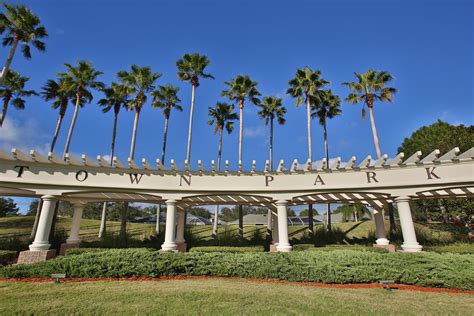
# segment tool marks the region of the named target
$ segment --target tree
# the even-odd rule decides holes
[[[376,151],[377,159],[381,158],[380,144],[376,128],[374,116],[373,112],[374,102],[378,101],[382,102],[387,101],[391,102],[393,100],[393,96],[398,90],[392,87],[387,87],[387,85],[393,78],[391,74],[386,71],[379,71],[371,69],[366,72],[361,74],[356,72],[354,73],[357,79],[357,82],[346,82],[342,84],[349,87],[352,92],[347,96],[346,100],[350,103],[355,104],[363,102],[362,117],[365,118],[365,106],[368,106],[372,131]]]
[[[183,107],[179,104],[181,101],[178,96],[179,88],[168,84],[169,85],[163,86],[158,86],[156,90],[152,92],[153,99],[153,103],[150,105],[154,108],[160,108],[163,110],[163,114],[165,118],[165,122],[164,131],[161,161],[164,165],[165,161],[165,157],[167,141],[167,137],[169,121],[171,110],[174,109],[179,111],[183,111]]]
[[[239,106],[239,128],[239,159],[238,163],[241,164],[242,163],[243,129],[243,112],[245,101],[247,100],[255,105],[259,105],[261,100],[257,97],[261,95],[257,88],[257,82],[251,80],[249,76],[243,75],[239,75],[230,81],[224,83],[228,86],[228,90],[223,90],[221,94],[226,97],[231,101],[237,102]],[[239,234],[240,238],[243,238],[243,215],[242,206],[239,206]]]
[[[342,84],[349,87],[352,92],[347,96],[346,100],[350,103],[355,104],[363,102],[362,113],[362,117],[365,118],[365,106],[367,106],[369,110],[370,119],[374,143],[376,151],[377,159],[380,159],[382,155],[381,152],[379,139],[376,128],[373,110],[375,100],[382,102],[387,101],[391,102],[395,93],[398,91],[392,87],[387,87],[387,85],[393,78],[391,74],[386,71],[379,71],[370,69],[366,72],[361,74],[356,72],[354,73],[357,79],[357,82],[346,82]],[[393,212],[393,206],[389,206],[388,210],[390,225],[390,234],[392,235],[396,234],[395,220]]]
[[[75,100],[75,107],[73,117],[70,125],[63,155],[65,157],[68,152],[78,114],[79,108],[86,103],[91,103],[93,99],[91,91],[95,89],[98,90],[104,88],[104,84],[96,79],[103,73],[95,69],[90,62],[84,61],[78,61],[77,66],[66,63],[66,72],[57,73],[58,75],[63,81],[64,88],[67,93],[74,94]]]
[[[134,120],[129,159],[133,161],[134,157],[136,140],[139,117],[143,106],[147,100],[147,94],[153,91],[155,87],[153,83],[162,75],[159,73],[153,73],[150,67],[142,67],[132,64],[130,72],[124,71],[119,71],[118,76],[122,81],[130,90],[131,94],[133,97],[129,104],[129,109],[135,111],[135,116]],[[124,239],[126,236],[126,226],[128,210],[128,202],[125,201],[121,218],[120,236]]]
[[[201,55],[197,53],[191,54],[185,54],[182,58],[178,60],[176,64],[178,69],[178,78],[181,80],[190,82],[192,86],[192,91],[190,113],[188,135],[187,152],[186,159],[190,164],[191,144],[192,134],[193,116],[195,100],[195,89],[199,86],[200,82],[199,83],[200,78],[208,78],[215,79],[211,74],[205,73],[205,68],[210,64],[210,60],[205,55]]]
[[[460,151],[463,152],[473,147],[474,147],[474,125],[468,126],[461,125],[455,126],[443,121],[439,120],[431,125],[421,127],[411,134],[411,136],[404,139],[403,143],[398,148],[398,152],[403,152],[407,158],[416,152],[421,150],[424,155],[427,155],[437,148],[444,154],[455,147],[459,147]]]
[[[59,109],[58,118],[50,149],[50,152],[54,152],[54,150],[63,120],[67,110],[69,100],[74,99],[74,94],[66,90],[64,86],[64,79],[60,79],[56,81],[54,80],[48,80],[44,87],[42,88],[41,97],[46,101],[53,101],[52,108],[55,109]]]
[[[19,209],[13,199],[0,197],[0,217],[10,216],[14,216],[19,214]]]
[[[290,88],[287,90],[287,94],[296,98],[296,107],[299,107],[304,101],[306,105],[307,115],[307,128],[308,150],[308,159],[311,164],[313,160],[312,153],[311,119],[311,108],[315,106],[314,101],[316,101],[315,95],[317,94],[320,89],[330,82],[321,78],[321,71],[317,70],[313,70],[306,66],[304,69],[297,69],[295,77],[289,81]],[[308,216],[310,233],[313,233],[313,209],[312,204],[309,204],[309,212]]]
[[[203,207],[192,207],[190,208],[189,208],[188,212],[193,215],[202,217],[208,219],[212,218],[211,217],[211,214],[209,210]]]
[[[5,64],[0,75],[0,83],[2,83],[6,78],[18,44],[21,43],[23,56],[27,59],[31,59],[31,53],[30,44],[43,53],[45,50],[45,43],[40,40],[48,36],[46,29],[42,26],[40,26],[40,18],[23,5],[9,5],[4,2],[5,13],[0,13],[0,33],[6,32],[6,35],[3,39],[2,46],[11,46],[10,51]]]
[[[128,108],[128,103],[130,102],[129,97],[131,93],[131,89],[127,86],[122,84],[116,83],[112,83],[110,88],[106,88],[102,90],[106,97],[101,99],[97,103],[104,108],[101,110],[106,113],[113,109],[114,115],[113,128],[111,144],[110,165],[111,167],[113,163],[113,158],[115,155],[115,144],[117,128],[118,116],[122,107]],[[98,237],[101,238],[105,236],[106,226],[106,216],[107,204],[105,201],[102,206],[101,223]]]
[[[307,117],[307,127],[308,149],[308,158],[312,163],[312,148],[311,125],[311,109],[316,99],[314,97],[320,89],[330,82],[321,78],[321,71],[317,70],[313,70],[308,67],[297,70],[294,78],[289,81],[290,88],[287,91],[288,94],[296,98],[296,106],[299,107],[304,102],[306,103]]]
[[[228,86],[228,90],[223,90],[221,94],[226,97],[231,101],[235,101],[239,106],[239,126],[240,124],[239,133],[239,162],[242,162],[243,134],[243,111],[246,99],[247,100],[255,105],[259,105],[261,100],[257,97],[261,95],[257,88],[257,82],[251,80],[250,76],[243,75],[239,75],[230,81],[224,83]]]
[[[465,126],[463,125],[455,126],[439,120],[432,124],[418,129],[409,137],[405,139],[397,151],[405,153],[406,158],[421,150],[424,155],[427,155],[438,148],[444,154],[455,147],[459,147],[460,151],[463,152],[474,147],[474,126]],[[472,214],[474,199],[466,198],[464,199],[456,199],[418,200],[413,202],[413,209],[415,218],[419,219],[436,221],[440,220],[448,222],[458,216],[466,222],[470,222]]]
[[[329,162],[328,140],[327,133],[327,119],[331,119],[341,114],[342,112],[340,108],[341,102],[339,96],[333,94],[331,90],[320,90],[318,94],[314,97],[317,99],[314,103],[318,105],[317,107],[313,107],[312,118],[318,118],[320,124],[323,128],[324,132],[324,144],[326,163],[326,168],[330,169]],[[332,232],[331,221],[331,209],[330,204],[327,204],[327,230]]]
[[[372,216],[371,212],[370,211],[365,205],[359,204],[346,204],[340,206],[333,211],[334,214],[342,213],[343,219],[344,222],[353,221],[358,221],[363,218],[361,217],[367,216],[371,218]]]
[[[229,135],[234,129],[234,121],[238,119],[238,115],[234,112],[234,106],[223,102],[217,102],[214,108],[209,107],[208,112],[208,116],[211,118],[208,122],[209,125],[214,126],[214,133],[219,135],[218,151],[217,168],[219,172],[221,168],[222,147],[223,137],[223,133],[224,127]],[[216,205],[214,215],[213,232],[213,236],[216,237],[217,235],[218,215],[219,207],[220,206]]]
[[[10,70],[5,78],[4,82],[0,87],[0,96],[3,101],[3,105],[2,116],[0,119],[0,127],[2,127],[4,121],[6,116],[8,107],[11,102],[16,109],[25,109],[25,102],[24,97],[28,97],[32,95],[37,95],[36,91],[30,90],[25,90],[25,85],[29,78],[27,77],[23,77],[18,73],[12,70]]]
[[[136,140],[139,117],[143,106],[147,100],[147,94],[153,91],[155,87],[153,83],[162,75],[159,73],[153,73],[150,67],[142,67],[132,64],[130,72],[124,71],[119,71],[118,76],[126,86],[130,87],[131,94],[133,97],[129,104],[129,109],[135,111],[131,144],[129,158],[133,160],[134,158]]]
[[[263,98],[263,103],[260,105],[261,109],[258,113],[259,117],[264,120],[265,125],[268,125],[270,122],[270,129],[269,152],[269,156],[270,170],[273,171],[273,137],[274,119],[277,119],[278,124],[283,125],[286,121],[284,117],[287,111],[285,107],[282,104],[282,99],[272,96]]]

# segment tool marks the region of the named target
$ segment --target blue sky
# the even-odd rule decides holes
[[[83,59],[91,61],[95,67],[105,73],[101,78],[107,84],[114,80],[117,71],[128,68],[133,64],[148,66],[163,74],[157,84],[170,83],[179,86],[184,111],[171,113],[167,153],[167,160],[172,158],[182,163],[185,158],[191,86],[177,79],[175,62],[185,53],[199,52],[208,56],[212,62],[208,70],[216,80],[204,80],[197,90],[191,161],[195,165],[199,158],[207,165],[217,156],[217,137],[207,122],[207,108],[224,99],[220,97],[225,82],[239,74],[247,74],[257,81],[261,94],[282,97],[288,110],[286,124],[275,128],[274,160],[283,159],[288,164],[294,159],[307,160],[305,109],[295,107],[294,100],[284,94],[296,69],[306,66],[321,70],[323,77],[331,82],[330,88],[344,99],[349,90],[340,83],[354,79],[353,71],[362,72],[372,68],[390,71],[394,76],[393,86],[400,89],[392,104],[375,104],[375,116],[383,152],[393,156],[403,140],[419,127],[441,119],[454,124],[474,124],[473,85],[474,4],[469,0],[353,1],[121,1],[22,1],[40,16],[50,35],[46,41],[47,53],[33,52],[33,58],[29,61],[16,54],[12,67],[30,77],[29,88],[38,90],[68,63]],[[23,112],[10,108],[5,126],[0,132],[0,150],[8,150],[12,148],[48,150],[58,114],[40,98],[32,97]],[[375,155],[369,121],[361,118],[361,106],[343,103],[343,114],[328,123],[330,156],[346,159],[355,154],[360,160],[368,154]],[[72,154],[109,155],[113,113],[103,114],[95,102],[102,96],[96,92],[94,101],[80,111],[71,147]],[[137,140],[136,157],[153,160],[160,156],[164,121],[161,111],[147,105],[142,113]],[[261,168],[268,157],[268,129],[258,117],[256,107],[250,104],[245,107],[244,166],[248,167],[254,158]],[[121,112],[117,139],[117,155],[123,160],[128,156],[134,113]],[[223,159],[228,159],[234,167],[238,156],[238,129],[224,138]],[[323,129],[313,120],[313,158],[323,158]],[[57,146],[58,153],[62,152],[73,109],[69,107]],[[7,54],[7,48],[1,48],[1,64]]]

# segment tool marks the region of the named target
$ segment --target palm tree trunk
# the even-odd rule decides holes
[[[329,155],[328,148],[327,131],[326,118],[324,118],[323,126],[324,128],[324,143],[325,151],[326,165],[326,169],[329,169]],[[331,207],[329,202],[327,205],[327,230],[330,232],[332,232],[331,220]]]
[[[312,163],[312,146],[311,127],[311,114],[310,101],[308,97],[306,98],[307,114],[307,129],[308,147],[308,158]]]
[[[137,133],[138,125],[139,120],[140,110],[137,109],[135,112],[135,116],[133,126],[132,137],[130,151],[129,157],[132,161],[134,158],[135,149]]]
[[[2,112],[2,117],[0,119],[0,127],[2,127],[6,116],[9,103],[10,99],[10,97],[6,97],[4,101]]]
[[[244,103],[243,101],[239,101],[239,162],[242,162],[242,155],[243,137],[243,111]]]
[[[80,101],[80,96],[78,93],[76,96],[76,101],[75,108],[72,120],[70,126],[68,134],[64,151],[63,156],[64,159],[66,155],[68,152],[69,154],[69,149],[71,140],[75,125],[78,114]]]
[[[169,117],[165,117],[164,135],[162,151],[161,159],[162,164],[166,163],[165,162],[165,156],[167,141],[167,134],[169,121]]]
[[[155,229],[156,235],[159,235],[160,231],[160,218],[161,208],[161,204],[158,204],[157,209],[156,216],[156,220]]]
[[[396,224],[394,214],[394,210],[393,203],[389,203],[391,204],[388,204],[389,225],[390,235],[395,236],[397,233]]]
[[[39,221],[39,218],[40,216],[43,203],[43,200],[40,198],[38,202],[38,204],[37,208],[34,222],[31,234],[30,233],[30,238],[32,241],[35,237]]]
[[[270,166],[270,170],[273,171],[273,118],[271,118],[270,121],[270,135],[269,144],[270,148],[269,150],[270,158],[269,156],[270,162],[269,160]]]
[[[192,135],[193,115],[194,110],[195,96],[195,90],[196,86],[194,85],[192,85],[192,89],[191,104],[190,113],[189,126],[188,135],[187,154],[186,159],[189,164],[190,162],[191,147]]]
[[[111,147],[110,166],[114,165],[113,164],[113,158],[115,154],[115,144],[117,128],[118,116],[119,112],[114,112],[113,135],[112,133],[112,136]],[[102,211],[101,216],[101,221],[98,238],[102,238],[105,237],[106,229],[106,220],[107,202],[104,202]]]
[[[238,212],[238,220],[239,230],[238,228],[239,238],[242,240],[244,238],[243,221],[243,205],[239,205]]]
[[[57,123],[53,137],[50,149],[50,152],[54,153],[54,148],[56,144],[57,140],[60,130],[64,116],[64,114],[61,115],[61,112],[58,116],[58,120]]]
[[[374,116],[373,111],[373,107],[368,106],[369,109],[370,119],[373,136],[376,152],[377,158],[378,159],[382,158],[381,157],[381,153],[379,140],[376,128]]]
[[[0,75],[0,84],[4,81],[5,77],[8,72],[10,68],[11,63],[13,59],[17,46],[19,42],[18,38],[15,35],[15,38],[12,44],[8,57]]]
[[[223,131],[223,127],[219,127],[219,135],[218,154],[217,165],[218,171],[220,171],[221,163],[222,149]],[[219,205],[216,205],[215,208],[214,216],[213,229],[212,235],[215,239],[217,237],[218,227],[218,219]]]
[[[311,204],[309,204],[308,211],[308,228],[312,238],[313,235],[314,233],[314,218],[313,205]]]

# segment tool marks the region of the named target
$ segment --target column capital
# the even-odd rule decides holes
[[[75,208],[84,208],[87,203],[82,201],[70,201],[70,202],[74,209]]]
[[[275,202],[277,206],[286,206],[288,204],[288,200],[281,199],[279,200],[278,200]]]
[[[59,199],[55,196],[51,195],[44,195],[40,197],[42,198],[41,199],[45,201],[51,201]]]
[[[397,202],[408,202],[412,199],[408,196],[399,196],[395,198],[394,201]]]
[[[165,203],[168,205],[176,205],[177,201],[174,199],[168,199],[170,200],[166,200]]]

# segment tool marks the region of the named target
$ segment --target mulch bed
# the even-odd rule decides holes
[[[284,284],[302,286],[325,288],[342,289],[370,289],[375,288],[382,289],[384,288],[402,290],[427,292],[450,293],[474,294],[474,291],[453,289],[424,287],[411,285],[397,284],[392,284],[386,285],[373,283],[365,284],[334,284],[305,282],[296,282],[280,280],[260,279],[248,279],[233,277],[220,277],[198,276],[173,276],[171,277],[158,277],[160,278],[142,277],[116,278],[66,278],[60,281],[63,282],[84,282],[107,281],[155,281],[178,280],[204,280],[211,279],[234,280],[245,282],[256,282],[263,283]],[[15,282],[30,282],[34,283],[39,282],[55,282],[50,278],[0,278],[0,281]]]

